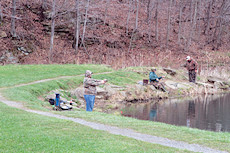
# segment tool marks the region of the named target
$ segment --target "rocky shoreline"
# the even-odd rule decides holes
[[[230,92],[230,85],[229,81],[217,77],[209,76],[205,78],[200,79],[196,84],[188,82],[187,78],[183,75],[173,70],[167,71],[163,69],[160,72],[160,74],[170,74],[162,81],[166,88],[168,92],[163,92],[160,90],[156,89],[153,85],[149,84],[143,84],[143,80],[138,81],[136,84],[121,86],[115,85],[108,83],[102,86],[97,87],[96,103],[95,104],[96,108],[111,109],[117,108],[119,104],[124,103],[140,103],[147,102],[150,100],[158,100],[165,99],[173,97],[183,97],[199,95],[206,94],[214,94],[226,92]],[[73,100],[73,107],[80,108],[85,108],[84,95],[84,90],[83,86],[80,86],[75,89],[64,91],[65,90],[51,91],[46,98],[47,101],[50,98],[55,98],[55,93],[61,93],[62,100],[66,92],[68,94]],[[65,97],[63,101],[69,102]],[[136,73],[142,73],[141,71]]]

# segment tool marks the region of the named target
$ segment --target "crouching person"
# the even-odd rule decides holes
[[[106,78],[105,80],[99,80],[93,79],[91,78],[93,73],[91,71],[87,70],[86,69],[84,81],[83,83],[84,85],[84,98],[86,102],[86,111],[93,111],[94,104],[95,100],[95,95],[97,94],[96,87],[96,86],[101,85],[106,83],[107,82]]]
[[[156,69],[151,69],[151,73],[150,71],[149,76],[150,84],[151,84],[157,89],[161,89],[162,91],[167,92],[167,91],[164,86],[162,82],[159,81],[163,78],[164,78],[164,76],[160,77],[158,77],[156,73]]]

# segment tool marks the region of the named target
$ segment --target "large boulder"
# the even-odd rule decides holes
[[[103,100],[107,100],[118,94],[120,90],[122,90],[125,88],[118,86],[114,85],[106,84],[103,88],[99,86],[99,88],[97,85],[96,89],[97,87],[97,93],[96,98],[99,99]],[[82,85],[81,87],[79,87],[74,90],[70,91],[71,95],[72,96],[76,96],[78,99],[83,100],[84,100],[84,89]]]
[[[186,83],[171,81],[172,80],[167,80],[166,82],[165,80],[165,85],[170,88],[174,90],[179,89],[188,89],[196,85],[194,84]]]
[[[208,76],[207,79],[208,82],[213,84],[216,89],[219,89],[228,90],[230,86],[229,82],[221,78],[212,76]]]
[[[173,76],[177,74],[176,70],[175,70],[168,68],[163,68],[164,71],[168,74],[172,75]]]
[[[178,83],[173,81],[168,80],[166,81],[165,82],[166,86],[170,88],[175,90],[176,89],[178,88]]]
[[[75,96],[79,99],[83,99],[84,97],[84,88],[83,87],[79,87],[74,90],[71,90],[70,93],[71,93],[71,97],[74,97]]]

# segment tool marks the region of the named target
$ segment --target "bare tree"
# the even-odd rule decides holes
[[[151,5],[151,0],[147,0],[147,22],[149,22],[150,18],[151,10],[150,6],[151,8],[150,3]]]
[[[47,0],[42,0],[42,8],[46,9],[47,7]]]
[[[135,29],[136,31],[138,28],[138,22],[139,8],[139,0],[136,0],[136,4],[137,2],[136,7],[136,16]]]
[[[180,42],[181,38],[181,26],[182,14],[183,6],[184,8],[182,0],[180,0],[179,4],[180,2],[179,7],[180,7],[179,10],[179,23],[178,36],[178,44],[181,44],[181,40]]]
[[[211,0],[208,5],[207,16],[206,18],[205,29],[204,33],[207,35],[209,34],[210,20],[211,13],[211,9],[213,5],[214,0]]]
[[[130,14],[132,10],[132,6],[131,8],[132,4],[132,0],[129,0],[129,9],[126,23],[126,33],[128,36],[128,30],[129,28],[128,29],[129,24]]]
[[[198,5],[197,12],[197,18],[198,20],[197,23],[198,21],[197,25],[198,23],[197,28],[198,28],[197,37],[198,42],[200,42],[201,30],[201,22],[200,18],[202,18],[201,13],[202,13],[201,10],[201,4],[202,6],[201,0],[198,0],[198,4],[196,5]]]
[[[12,37],[16,37],[16,29],[15,25],[16,17],[16,0],[12,0],[12,9],[11,24],[11,33]]]
[[[213,39],[215,43],[216,46],[215,49],[220,49],[218,48],[222,45],[221,38],[222,40],[222,36],[224,25],[224,21],[226,10],[228,10],[230,7],[229,2],[228,4],[228,0],[223,0],[223,1],[219,10],[218,17],[216,23],[215,31],[214,31],[213,35]]]
[[[191,3],[191,21],[190,19],[191,25],[189,37],[189,40],[187,44],[187,49],[185,50],[189,50],[188,49],[191,44],[191,42],[193,38],[194,32],[196,25],[197,17],[196,19],[197,15],[197,2],[198,4],[197,0],[192,1],[194,0],[192,0]],[[194,9],[193,7],[194,4]]]
[[[2,9],[1,0],[0,1],[0,25],[3,20],[3,18]]]
[[[156,0],[156,4],[155,17],[155,38],[157,42],[159,40],[159,36],[158,23],[158,19],[159,5],[159,0]]]
[[[76,42],[75,47],[75,54],[79,53],[78,52],[78,47],[79,39],[80,25],[80,16],[79,12],[80,14],[79,7],[79,0],[75,0],[75,7],[76,13],[75,28],[75,44]]]
[[[148,31],[148,40],[150,43],[151,39],[150,41],[151,37],[152,25],[152,20],[151,22],[152,16],[152,12],[154,8],[155,4],[156,3],[158,5],[158,1],[158,0],[157,1],[157,2],[155,2],[155,3],[151,0],[147,0],[147,17]],[[155,14],[155,18],[157,15],[158,14]]]
[[[52,8],[51,23],[51,33],[50,46],[49,59],[49,63],[53,62],[52,61],[52,54],[53,50],[54,38],[55,22],[56,8],[56,0],[53,0],[52,4]]]
[[[88,11],[90,0],[87,0],[87,2],[85,8],[85,16],[83,29],[82,40],[81,44],[85,43],[84,42],[85,33],[86,29],[86,25],[88,17]]]
[[[172,0],[170,0],[170,3],[168,7],[168,17],[167,30],[166,43],[166,48],[168,48],[168,44],[170,32],[171,22],[171,10],[172,4]]]
[[[139,7],[139,0],[136,0],[136,14],[135,27],[133,30],[130,41],[128,52],[129,54],[132,44],[132,42],[135,38],[136,32],[137,34],[138,26],[138,21]]]
[[[106,19],[108,10],[108,6],[110,2],[110,0],[106,0],[106,5],[104,17],[104,25],[106,23]]]

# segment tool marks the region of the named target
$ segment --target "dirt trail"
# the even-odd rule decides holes
[[[188,150],[191,151],[195,152],[214,153],[228,153],[223,151],[213,149],[196,144],[189,144],[185,142],[177,141],[151,135],[144,134],[133,131],[135,130],[128,129],[124,129],[113,126],[106,125],[93,122],[86,121],[82,119],[63,116],[61,115],[54,114],[50,112],[46,112],[35,110],[29,109],[25,107],[21,103],[13,101],[8,100],[4,97],[2,95],[1,90],[7,89],[9,88],[25,86],[48,81],[55,80],[63,78],[68,78],[73,77],[75,76],[65,76],[61,77],[41,80],[29,83],[17,85],[11,87],[5,88],[0,88],[0,102],[2,102],[9,106],[24,110],[28,112],[39,114],[44,116],[53,117],[61,119],[69,120],[92,128],[98,130],[106,131],[112,134],[125,136],[128,137],[147,142],[175,148]]]

